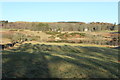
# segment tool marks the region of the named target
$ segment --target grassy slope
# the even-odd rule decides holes
[[[81,46],[85,47],[83,46],[90,47],[109,47],[109,45],[102,45],[90,44],[81,44],[75,43],[77,44],[73,43],[63,43],[65,42],[61,43],[49,42],[44,42],[32,41],[26,41],[28,42],[23,42],[26,43],[39,44],[52,45],[58,45],[63,46],[64,45],[77,46]]]
[[[29,44],[27,43],[22,45],[17,48],[3,51],[3,56],[2,54],[3,62],[3,77],[18,77],[37,78],[42,78],[46,77],[53,78],[74,78],[72,77],[81,78],[101,78],[99,77],[106,78],[104,77],[114,78],[118,77],[118,64],[119,64],[117,60],[118,60],[118,53],[117,49],[113,49],[96,47],[83,47],[79,46],[61,45],[57,45],[33,44]]]

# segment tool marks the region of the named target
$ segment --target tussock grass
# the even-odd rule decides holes
[[[119,64],[117,60],[118,60],[118,51],[117,49],[113,49],[101,47],[85,47],[76,45],[74,46],[63,44],[59,45],[43,44],[39,44],[25,43],[14,49],[8,50],[3,51],[2,55],[3,61],[2,60],[3,66],[3,78],[118,78],[119,74],[118,73],[118,66]]]
[[[107,45],[102,45],[90,44],[83,44],[79,43],[81,44],[75,43],[77,44],[73,43],[63,43],[65,42],[60,43],[50,42],[43,42],[31,41],[26,41],[28,42],[23,42],[26,43],[39,44],[52,45],[64,45],[77,46],[83,46],[84,48],[84,46],[88,47],[86,46],[91,47],[110,47]]]

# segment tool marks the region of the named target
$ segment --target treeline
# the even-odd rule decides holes
[[[81,22],[50,22],[52,23],[48,22],[50,23],[46,22],[12,22],[4,21],[0,21],[0,26],[2,26],[2,28],[7,29],[27,29],[35,31],[91,31],[89,32],[96,31],[111,30],[118,30],[118,25],[110,23],[96,22],[87,23]]]

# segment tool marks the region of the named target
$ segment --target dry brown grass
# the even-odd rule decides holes
[[[64,44],[65,45],[61,44],[52,45],[45,43],[47,44],[38,44],[36,41],[36,44],[27,43],[25,44],[20,45],[17,47],[13,49],[3,51],[3,61],[2,59],[3,67],[3,78],[118,78],[119,74],[118,73],[118,50],[116,49],[105,48],[99,47],[90,47],[72,46]]]

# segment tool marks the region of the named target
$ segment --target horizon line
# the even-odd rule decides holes
[[[2,21],[15,22],[43,22],[50,23],[59,22],[63,23],[61,22],[67,22],[65,23],[70,22],[74,22],[78,23],[76,22],[80,23],[78,22],[89,23],[93,23],[91,22],[95,23],[99,22],[100,23],[109,23],[116,24],[114,23],[119,24],[116,22],[108,22],[96,21],[87,22],[81,21],[46,21],[48,22],[44,21],[14,21],[4,20],[0,20],[1,21]]]

